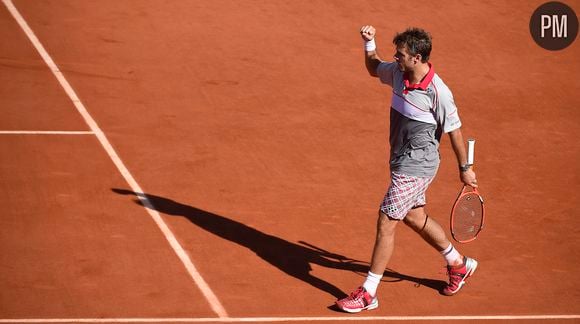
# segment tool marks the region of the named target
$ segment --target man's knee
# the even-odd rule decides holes
[[[424,212],[423,208],[418,208],[408,213],[404,220],[404,223],[418,233],[421,233],[425,228],[427,224],[428,219],[428,215]]]
[[[396,225],[401,221],[391,218],[382,211],[380,209],[378,213],[377,229],[377,233],[380,235],[393,235],[396,227]]]

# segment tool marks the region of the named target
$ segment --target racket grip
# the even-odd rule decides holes
[[[467,164],[469,165],[473,165],[474,163],[474,151],[475,139],[468,139],[467,143],[468,145],[468,149]]]

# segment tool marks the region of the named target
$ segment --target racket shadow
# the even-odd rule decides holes
[[[365,276],[369,269],[369,263],[355,260],[339,254],[330,252],[306,242],[301,241],[297,244],[263,232],[234,220],[159,196],[134,192],[129,190],[113,188],[112,191],[117,194],[135,196],[134,202],[143,206],[142,202],[139,198],[147,197],[156,211],[166,215],[183,217],[187,219],[193,224],[219,237],[249,249],[262,259],[281,271],[337,298],[345,297],[346,293],[331,283],[326,281],[311,274],[312,264],[334,269],[349,271]],[[383,281],[390,282],[411,281],[417,285],[425,286],[441,292],[446,283],[443,281],[412,277],[388,270],[384,274]]]

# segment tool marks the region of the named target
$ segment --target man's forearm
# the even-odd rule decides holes
[[[376,51],[376,45],[374,40],[376,33],[376,29],[370,25],[362,26],[360,32],[365,44],[365,65],[370,75],[374,77],[378,77],[377,71],[378,65],[382,62]]]
[[[378,66],[381,62],[381,60],[376,51],[371,51],[369,52],[365,52],[365,65],[368,71],[371,76],[377,77],[377,70]]]
[[[461,181],[465,184],[477,188],[477,182],[476,175],[471,166],[466,167],[464,170],[461,166],[467,165],[467,155],[462,133],[460,129],[457,129],[449,133],[451,144],[455,153],[460,170],[459,173]]]
[[[467,163],[467,155],[465,146],[461,129],[457,129],[449,133],[449,135],[452,147],[455,153],[457,160],[459,166],[464,165]]]

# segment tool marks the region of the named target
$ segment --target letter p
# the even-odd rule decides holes
[[[545,36],[545,30],[550,29],[552,26],[552,20],[550,15],[541,15],[541,38],[544,38]]]

